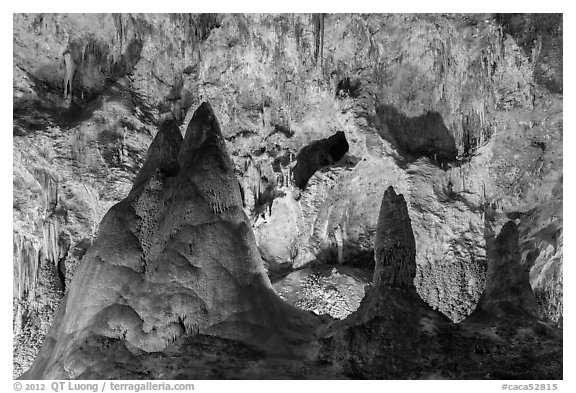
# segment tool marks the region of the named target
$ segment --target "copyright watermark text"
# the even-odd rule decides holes
[[[13,386],[15,392],[24,391],[28,392],[35,391],[70,392],[130,392],[153,391],[171,391],[190,392],[194,391],[194,383],[178,383],[156,382],[150,382],[150,381],[138,383],[105,381],[99,382],[84,382],[62,381],[55,381],[46,383],[29,383],[15,382]]]
[[[555,384],[545,383],[540,383],[518,384],[508,384],[504,383],[501,388],[502,390],[519,391],[553,391],[558,389],[558,385],[554,383]]]

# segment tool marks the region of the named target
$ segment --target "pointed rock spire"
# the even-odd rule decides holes
[[[498,317],[513,316],[538,316],[538,307],[535,297],[529,282],[529,272],[521,263],[518,227],[513,221],[508,221],[502,228],[499,234],[489,247],[487,252],[488,268],[486,282],[486,287],[479,301],[475,313],[482,311]]]
[[[190,164],[195,160],[198,152],[206,152],[207,150],[218,151],[219,158],[227,165],[231,165],[231,161],[226,151],[224,138],[223,138],[220,127],[213,110],[211,106],[208,102],[203,102],[196,110],[187,128],[183,143],[178,156],[178,160],[182,168]],[[223,170],[227,170],[226,166]]]
[[[139,361],[136,355],[162,352],[180,338],[184,340],[199,335],[209,335],[262,346],[266,351],[288,351],[296,339],[307,340],[320,321],[317,317],[284,303],[274,292],[265,271],[250,224],[243,210],[239,187],[217,121],[209,104],[205,102],[196,110],[183,141],[173,120],[164,122],[149,150],[148,157],[128,197],[113,207],[102,221],[97,239],[85,255],[73,279],[67,298],[62,303],[36,362],[24,378],[39,379],[43,378],[60,379],[97,375],[112,364]],[[116,350],[100,345],[105,340],[113,340]],[[170,350],[178,356],[186,356],[186,349],[181,354],[176,346]]]
[[[398,287],[413,287],[413,281],[416,273],[415,250],[415,241],[408,212],[406,203],[402,194],[398,195],[391,185],[385,192],[382,202],[377,227],[375,245],[375,267],[373,283],[375,287],[382,285]]]
[[[179,152],[182,145],[183,139],[178,126],[174,119],[170,118],[163,121],[157,134],[148,150],[145,162],[135,178],[132,189],[133,191],[137,189],[152,176],[157,169],[174,167]]]

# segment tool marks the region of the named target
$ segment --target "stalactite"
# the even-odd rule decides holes
[[[58,201],[58,181],[54,179],[50,173],[43,169],[38,169],[34,171],[35,177],[41,186],[43,190],[43,201],[45,210],[44,215],[46,216],[56,208]]]
[[[320,14],[320,68],[323,73],[324,66],[323,68],[323,62],[324,54],[323,56],[324,40],[324,24],[325,14]]]
[[[299,54],[301,52],[299,51],[303,29],[302,25],[299,20],[295,20],[294,25],[295,36],[297,53]]]
[[[205,41],[208,37],[210,33],[213,28],[217,27],[217,15],[212,13],[203,13],[198,16],[197,25],[195,29],[196,36],[199,41]]]
[[[262,167],[250,158],[244,163],[243,187],[245,191],[245,205],[255,218],[262,214],[266,214],[266,211],[270,212],[279,182],[271,166]]]
[[[45,257],[52,263],[53,263],[56,269],[58,268],[59,256],[58,236],[59,232],[59,226],[57,221],[50,219],[44,222],[42,229],[43,232],[44,248]]]
[[[116,29],[117,35],[120,40],[122,39],[122,15],[117,13],[113,13],[112,15]]]
[[[13,300],[15,317],[13,323],[13,333],[18,334],[22,332],[22,328],[25,322],[25,317],[27,313],[29,301],[35,297],[35,292],[40,264],[39,259],[40,255],[38,246],[18,232],[13,232],[13,239]]]
[[[92,231],[92,237],[94,238],[97,234],[99,219],[98,213],[99,211],[99,196],[98,191],[87,185],[83,184],[84,189],[89,197],[91,209]]]
[[[21,301],[25,299],[29,294],[33,294],[36,287],[39,267],[39,247],[20,233],[16,232],[13,235],[14,256],[13,254],[14,278],[14,297]]]
[[[122,52],[123,42],[125,37],[124,35],[125,29],[123,19],[123,15],[121,14],[112,14],[114,19],[114,21],[116,28],[117,34],[117,38],[119,42],[120,48],[120,52]]]
[[[314,64],[318,64],[318,58],[320,54],[321,37],[322,29],[322,23],[321,21],[323,18],[322,14],[313,14],[312,17],[312,21],[314,28],[314,37],[315,41],[314,56]]]

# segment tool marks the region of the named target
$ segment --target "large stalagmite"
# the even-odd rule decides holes
[[[403,195],[397,195],[391,185],[384,194],[379,215],[375,247],[375,268],[372,288],[368,289],[364,298],[357,311],[340,323],[336,323],[329,329],[322,352],[325,357],[332,359],[344,373],[363,378],[415,378],[427,373],[428,363],[426,358],[432,354],[449,354],[453,351],[445,345],[441,337],[454,331],[454,327],[444,315],[431,309],[419,296],[413,283],[416,270],[415,251],[415,243],[407,208]]]
[[[495,239],[489,239],[488,264],[486,287],[473,314],[469,318],[474,319],[486,314],[500,318],[536,317],[538,313],[538,305],[529,281],[529,275],[527,270],[521,263],[518,227],[513,221],[508,221]]]
[[[407,207],[403,195],[397,195],[391,185],[386,191],[381,205],[376,233],[375,246],[375,260],[374,285],[386,284],[391,286],[406,287],[413,287],[413,283],[416,272],[415,260],[416,256],[415,242]]]
[[[188,336],[207,335],[253,344],[268,353],[289,353],[286,342],[293,346],[301,338],[308,336],[319,321],[315,316],[287,305],[273,291],[264,270],[251,228],[243,210],[240,192],[218,123],[209,104],[204,102],[195,112],[183,141],[175,122],[169,120],[163,123],[149,150],[147,158],[127,198],[113,207],[102,221],[97,239],[86,255],[72,282],[70,291],[62,303],[44,346],[34,364],[24,377],[33,379],[100,378],[111,377],[100,372],[111,364],[127,362],[127,357],[161,352],[170,347],[171,357],[179,351],[172,344]]]
[[[495,241],[494,251],[489,253],[490,263],[488,283],[477,311],[462,324],[453,324],[441,313],[434,310],[419,297],[413,282],[416,270],[414,238],[405,200],[389,186],[384,195],[379,216],[375,248],[375,268],[373,286],[368,290],[357,311],[344,320],[334,323],[326,330],[319,359],[352,378],[388,379],[413,378],[479,378],[512,379],[538,376],[543,379],[561,377],[562,333],[534,317],[535,303],[526,272],[521,271],[518,252],[518,233],[514,223],[506,224]],[[518,366],[518,353],[523,353],[523,364]],[[545,358],[547,366],[541,366]]]

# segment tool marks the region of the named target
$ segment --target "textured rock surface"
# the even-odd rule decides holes
[[[536,301],[529,284],[527,272],[520,265],[518,230],[513,221],[506,224],[494,242],[488,241],[489,274],[486,289],[474,314],[459,326],[425,303],[418,295],[413,282],[416,272],[415,244],[405,199],[390,187],[384,193],[376,231],[374,278],[358,309],[341,321],[319,317],[284,303],[273,290],[264,269],[248,219],[243,210],[240,192],[218,123],[210,104],[204,103],[195,111],[183,140],[174,121],[164,120],[130,194],[105,215],[96,240],[87,252],[60,307],[42,349],[31,369],[22,376],[29,379],[104,378],[371,378],[520,378],[557,379],[562,377],[562,332],[537,319]],[[327,302],[329,311],[343,311]],[[518,368],[518,355],[522,353],[522,365]]]
[[[413,283],[416,268],[414,238],[404,198],[389,187],[384,194],[378,221],[375,249],[375,268],[372,288],[369,289],[358,310],[345,320],[329,327],[320,356],[326,361],[335,363],[348,375],[365,378],[416,378],[422,376],[429,363],[412,354],[441,353],[450,352],[437,337],[452,327],[450,321],[440,313],[434,311],[419,298]]]
[[[39,325],[50,325],[53,314],[39,311],[35,304],[37,298],[53,298],[57,304],[69,287],[70,281],[82,257],[96,236],[99,222],[110,207],[126,195],[140,166],[155,129],[144,119],[132,114],[140,108],[120,99],[126,91],[121,85],[115,85],[104,93],[100,102],[82,112],[85,120],[69,124],[58,120],[46,129],[37,130],[14,138],[14,204],[14,281],[27,296],[16,296],[15,314],[21,315],[14,331],[18,341],[23,340],[19,345],[28,347],[26,352],[32,356],[20,357],[15,349],[15,369],[18,374],[28,367],[42,342],[44,334],[37,331]],[[55,271],[56,282],[37,285],[38,267],[44,264]],[[30,115],[38,115],[40,111],[36,108]],[[37,262],[31,266],[32,254]],[[15,122],[20,117],[15,114]]]
[[[496,234],[509,218],[518,222],[521,262],[528,270],[541,316],[561,326],[563,311],[563,241],[562,198],[563,166],[562,57],[563,23],[561,14],[413,14],[298,14],[294,15],[186,14],[17,14],[13,15],[14,257],[14,376],[29,366],[53,317],[52,310],[69,288],[76,267],[97,233],[104,214],[127,195],[163,118],[173,117],[183,134],[196,106],[209,99],[218,118],[244,197],[244,207],[269,274],[319,264],[352,265],[372,274],[377,220],[383,192],[391,185],[404,196],[412,223],[416,248],[416,291],[427,303],[454,321],[462,321],[474,310],[484,288],[487,265],[485,227],[490,224]],[[310,143],[340,132],[344,132],[349,148],[344,160],[316,171],[302,192],[290,177],[297,153]],[[77,66],[72,100],[62,101],[63,51],[69,46]],[[176,159],[161,169],[161,176],[171,178],[180,171]],[[282,291],[300,288],[289,281]],[[52,299],[46,308],[41,299]]]
[[[204,103],[196,111],[189,125],[183,142],[175,122],[165,121],[151,146],[147,159],[128,197],[111,209],[101,223],[98,237],[85,256],[59,311],[43,349],[25,378],[75,378],[87,375],[98,375],[108,362],[122,363],[127,352],[104,351],[102,357],[93,357],[92,351],[101,346],[99,340],[117,340],[115,346],[123,346],[131,356],[162,351],[170,344],[182,336],[205,334],[252,343],[264,350],[286,354],[294,349],[286,347],[288,335],[293,348],[299,337],[309,335],[319,321],[310,314],[292,307],[282,301],[273,291],[264,270],[249,223],[242,209],[239,187],[233,173],[232,163],[226,152],[219,125],[209,104]],[[181,169],[175,176],[166,177],[160,168],[176,158]]]
[[[416,241],[417,272],[415,282],[418,292],[426,302],[455,321],[460,321],[472,312],[484,288],[486,267],[486,258],[484,232],[485,224],[482,213],[480,198],[471,203],[466,198],[468,194],[461,192],[454,192],[450,179],[445,172],[438,171],[432,164],[418,168],[410,167],[414,172],[411,177],[412,185],[408,193],[409,210]]]
[[[518,233],[514,223],[508,223],[495,242],[494,253],[489,253],[489,274],[487,286],[477,310],[486,310],[490,315],[480,319],[476,312],[462,324],[456,325],[422,301],[410,279],[385,281],[379,272],[386,272],[385,278],[408,277],[416,268],[414,248],[409,246],[397,253],[387,252],[384,260],[377,248],[374,286],[369,289],[358,310],[343,321],[335,322],[327,328],[318,360],[326,367],[333,367],[350,377],[375,379],[454,378],[465,379],[494,378],[511,379],[537,375],[544,379],[556,379],[562,375],[562,332],[542,322],[531,313],[502,312],[504,308],[518,310],[534,310],[536,305],[526,274],[516,275],[519,268]],[[411,238],[410,220],[402,197],[389,188],[385,193],[377,233],[389,233],[380,243],[385,251],[393,251],[395,242],[400,236]],[[517,353],[522,353],[522,366],[518,365]],[[390,227],[396,228],[402,235],[397,235]]]
[[[46,328],[51,322],[54,313],[38,310],[37,299],[52,299],[56,304],[67,290],[78,263],[96,236],[99,222],[110,207],[120,201],[130,189],[156,131],[156,120],[171,109],[161,104],[172,89],[172,81],[184,66],[184,58],[175,62],[165,60],[177,53],[184,43],[176,38],[186,36],[191,45],[185,50],[189,55],[201,34],[186,29],[187,23],[178,20],[179,16],[158,15],[64,14],[14,14],[14,227],[15,267],[14,281],[28,296],[14,298],[15,325],[14,373],[18,375],[29,366],[43,341]],[[62,92],[64,69],[62,56],[67,47],[71,50],[76,66],[71,100],[62,101]],[[38,262],[33,266],[54,265],[59,279],[52,284],[37,268],[30,270],[26,255],[36,254]],[[191,104],[189,82],[180,90],[182,110]],[[132,52],[135,43],[142,41],[141,52]]]
[[[313,312],[318,315],[326,314],[337,319],[344,319],[358,308],[365,294],[366,287],[370,285],[370,279],[364,270],[349,268],[342,266],[336,268],[324,267],[304,268],[290,273],[284,277],[273,281],[273,287],[280,297],[296,307]]]
[[[391,185],[385,192],[379,214],[375,245],[375,265],[373,286],[377,287],[382,284],[394,287],[406,287],[413,288],[416,271],[415,257],[416,253],[414,237],[408,212],[403,195],[397,195]]]
[[[488,258],[489,262],[485,289],[474,312],[483,312],[491,314],[499,318],[506,317],[528,316],[533,317],[538,316],[538,308],[536,299],[529,283],[529,274],[527,268],[521,265],[518,228],[513,221],[508,221],[502,228],[497,237],[488,240]]]

